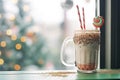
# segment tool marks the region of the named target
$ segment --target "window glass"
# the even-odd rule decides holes
[[[82,7],[84,7],[85,14],[86,28],[89,29],[94,29],[93,25],[92,24],[93,18],[95,15],[95,0],[67,0],[73,2],[73,5],[69,3],[68,4],[71,8],[68,7],[67,11],[63,6],[62,8],[62,0],[0,0],[0,51],[0,70],[7,71],[16,70],[14,71],[27,70],[43,70],[64,69],[68,69],[61,63],[60,59],[60,55],[61,45],[65,37],[70,36],[72,35],[74,30],[76,29],[80,29],[80,25],[78,17],[76,5],[79,5],[80,12],[82,18]]]

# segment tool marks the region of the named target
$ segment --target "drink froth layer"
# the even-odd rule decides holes
[[[94,43],[98,43],[99,45],[100,41],[100,31],[98,30],[79,30],[75,31],[75,33],[73,39],[75,44],[83,44],[81,43],[85,44]]]

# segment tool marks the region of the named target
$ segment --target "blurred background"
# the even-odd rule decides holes
[[[95,0],[0,0],[0,70],[3,71],[10,71],[31,70],[53,70],[68,69],[61,63],[60,58],[60,51],[63,40],[68,36],[72,36],[75,29],[80,29],[80,26],[76,7],[77,3],[79,5],[81,14],[82,14],[82,7],[86,8],[85,9],[85,13],[86,27],[88,29],[94,29],[93,25],[92,24],[93,17],[97,14],[99,14],[99,10],[96,11],[96,4]],[[66,52],[71,52],[70,49]]]

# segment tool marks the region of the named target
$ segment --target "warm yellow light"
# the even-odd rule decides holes
[[[26,37],[24,36],[21,37],[21,42],[25,42],[26,41]]]
[[[23,8],[24,11],[29,11],[29,6],[28,5],[24,5]]]
[[[0,57],[2,55],[2,51],[0,51]]]
[[[16,35],[12,35],[11,38],[11,40],[16,40],[17,38],[17,36]]]
[[[4,61],[1,57],[0,59],[0,65],[3,65],[4,63]]]
[[[16,16],[15,18],[15,15],[10,15],[9,19],[12,21],[15,20]]]
[[[29,32],[26,34],[28,38],[29,36],[30,38],[34,36],[34,33],[33,32]]]
[[[15,47],[16,47],[17,50],[20,50],[22,47],[22,45],[18,43],[17,43]]]
[[[10,29],[9,28],[6,32],[7,35],[12,35],[12,30]]]
[[[0,43],[1,47],[6,47],[6,41],[1,41],[1,45]]]
[[[2,14],[0,14],[0,18],[2,18]]]
[[[12,2],[16,4],[18,1],[19,0],[12,0]]]
[[[19,64],[15,64],[14,67],[14,69],[18,71],[19,69],[20,71],[21,67]]]

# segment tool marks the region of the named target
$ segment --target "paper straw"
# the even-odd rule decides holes
[[[83,18],[83,28],[86,29],[85,22],[85,16],[84,11],[84,7],[82,8]]]
[[[76,5],[78,13],[80,25],[81,29],[83,29],[82,24],[81,16],[80,15],[79,7],[80,6]]]

